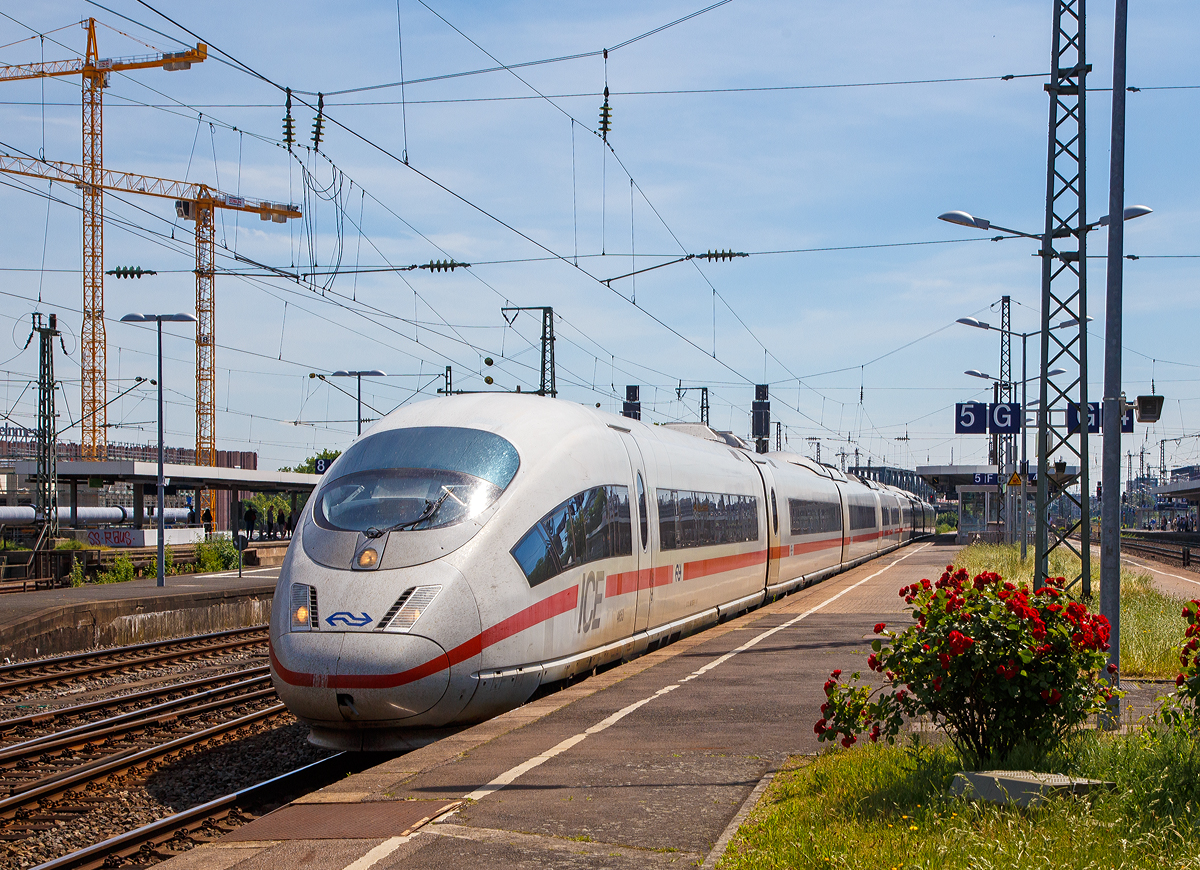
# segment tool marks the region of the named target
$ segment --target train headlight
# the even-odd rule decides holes
[[[290,622],[292,631],[309,631],[319,628],[317,613],[316,589],[304,584],[292,584],[291,591]]]
[[[367,547],[360,551],[355,558],[355,568],[366,570],[374,568],[378,564],[379,558],[378,551],[372,547]]]
[[[441,589],[442,585],[415,586],[404,591],[380,622],[377,630],[407,633],[430,605]]]

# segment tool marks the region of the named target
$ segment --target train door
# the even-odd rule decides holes
[[[621,438],[629,458],[633,477],[633,486],[631,490],[631,520],[633,527],[634,553],[637,559],[636,601],[630,633],[646,630],[649,626],[650,604],[652,595],[653,557],[657,548],[654,543],[656,529],[652,514],[654,499],[654,493],[647,478],[645,461],[636,440],[627,432],[621,432]]]
[[[779,583],[780,567],[780,559],[783,554],[781,544],[779,508],[779,498],[771,469],[766,461],[755,460],[755,465],[761,476],[766,498],[767,552],[767,572],[764,585],[769,586]]]
[[[841,539],[840,562],[844,564],[849,560],[850,529],[849,520],[850,511],[847,490],[842,484],[834,482],[839,496],[841,515]]]

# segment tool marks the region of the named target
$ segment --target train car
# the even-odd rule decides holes
[[[561,400],[507,393],[440,398],[399,409],[381,420],[332,464],[300,516],[279,577],[271,619],[270,659],[274,685],[289,709],[310,726],[312,743],[342,750],[404,749],[427,741],[438,727],[481,720],[525,703],[535,692],[613,662],[630,658],[899,546],[924,532],[914,518],[921,505],[909,496],[788,453],[755,454],[740,438],[695,424],[653,426]]]

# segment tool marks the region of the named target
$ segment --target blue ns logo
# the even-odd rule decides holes
[[[324,620],[332,627],[340,623],[352,627],[362,627],[372,622],[372,618],[363,611],[359,617],[349,612],[337,612],[329,616]]]

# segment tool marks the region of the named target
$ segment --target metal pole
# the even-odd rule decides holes
[[[357,385],[357,433],[360,437],[362,433],[361,428],[362,417],[361,416],[361,373],[356,373]]]
[[[1028,334],[1022,333],[1022,415],[1021,446],[1021,468],[1022,480],[1019,494],[1021,517],[1021,558],[1023,563],[1027,557],[1028,522],[1027,499],[1028,475],[1027,444],[1027,414],[1028,410],[1027,399],[1027,342]]]
[[[163,415],[163,379],[162,356],[162,318],[156,316],[158,347],[158,436],[157,471],[157,587],[165,587],[165,541],[164,506],[165,486],[164,482]]]
[[[1115,10],[1109,218],[1108,236],[1102,455],[1102,487],[1109,497],[1101,501],[1101,524],[1100,611],[1111,625],[1109,662],[1120,667],[1120,484],[1121,414],[1120,402],[1122,357],[1123,231],[1127,12],[1127,0],[1116,0]],[[1103,724],[1109,728],[1117,727],[1120,717],[1120,701],[1113,698]],[[1112,681],[1119,687],[1119,670]]]

